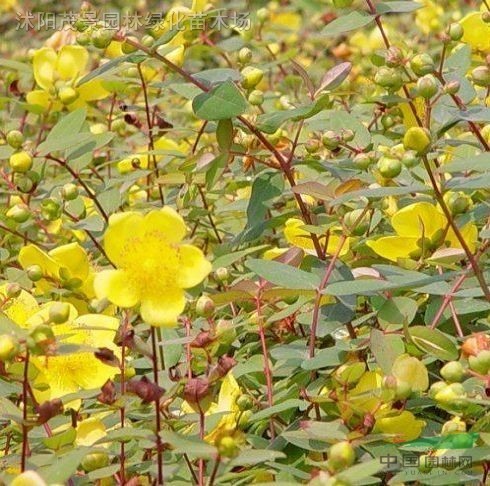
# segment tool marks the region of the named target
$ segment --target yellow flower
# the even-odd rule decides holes
[[[478,51],[484,54],[488,53],[490,50],[490,24],[484,22],[480,12],[474,12],[465,16],[460,22],[460,23],[464,30],[464,34],[461,40],[471,46],[474,51]]]
[[[33,60],[33,71],[36,82],[40,89],[29,92],[26,98],[29,104],[41,106],[46,111],[51,104],[53,109],[58,110],[65,104],[71,110],[85,106],[86,102],[104,99],[110,94],[104,89],[100,80],[92,80],[80,86],[76,84],[84,73],[89,59],[88,51],[81,46],[65,45],[57,52],[49,47],[41,48],[34,53]]]
[[[134,212],[121,213],[111,216],[108,228],[104,236],[104,247],[109,258],[116,266],[117,270],[106,270],[96,275],[94,284],[97,298],[106,298],[118,306],[128,308],[141,304],[140,312],[144,321],[154,326],[174,326],[180,313],[185,309],[185,294],[184,289],[196,286],[208,275],[212,268],[200,249],[192,245],[180,243],[186,234],[186,226],[181,216],[169,206],[159,210],[152,211],[145,215]]]
[[[26,269],[34,265],[38,265],[43,270],[43,278],[36,283],[36,289],[39,294],[44,294],[49,292],[55,284],[66,286],[78,294],[82,294],[88,299],[95,297],[93,286],[94,273],[90,266],[88,255],[84,249],[77,243],[71,243],[69,244],[60,246],[46,253],[38,247],[32,244],[27,245],[20,249],[18,260],[22,267]],[[83,312],[85,308],[81,301],[77,302],[71,302],[76,306],[78,310]]]
[[[24,290],[21,290],[20,294],[15,298],[7,298],[7,290],[8,284],[0,285],[0,310],[12,321],[24,328],[27,319],[39,310],[39,306],[35,298],[31,294]]]
[[[392,366],[392,373],[396,378],[409,385],[413,391],[425,391],[429,386],[428,372],[426,366],[418,359],[407,354],[399,355]]]
[[[380,256],[395,262],[399,259],[409,258],[416,259],[420,258],[425,252],[434,250],[445,243],[452,248],[462,248],[452,228],[448,229],[448,225],[445,215],[434,205],[425,201],[409,205],[396,212],[391,219],[391,223],[397,235],[384,237],[374,240],[368,241],[367,245]],[[475,250],[478,233],[477,227],[472,223],[468,223],[459,229],[471,251]]]
[[[392,414],[383,417],[377,418],[373,431],[374,433],[379,432],[385,434],[389,434],[393,436],[391,441],[396,442],[405,442],[418,438],[426,424],[423,420],[419,420],[409,411],[405,410],[400,413],[397,411]]]
[[[73,352],[51,356],[31,356],[31,363],[40,371],[35,383],[41,387],[49,386],[48,390],[35,390],[38,400],[46,400],[60,398],[83,389],[96,389],[101,387],[108,379],[112,379],[118,372],[118,368],[106,364],[95,357],[94,350],[98,348],[107,348],[113,350],[116,355],[120,352],[114,343],[115,333],[119,325],[118,319],[104,315],[96,314],[87,314],[79,317],[75,308],[70,305],[70,315],[66,323],[55,325],[51,325],[54,335],[58,337],[57,342],[63,345],[71,344],[80,346],[80,349]],[[24,327],[33,328],[48,321],[50,308],[54,303],[50,302],[40,307],[39,311],[27,320]]]
[[[4,12],[8,12],[14,9],[15,6],[16,8],[17,2],[16,0],[2,0],[0,3],[0,13]]]
[[[444,8],[431,0],[416,0],[424,6],[416,11],[415,17],[416,17],[415,23],[421,31],[423,33],[427,35],[432,32],[438,32],[441,28],[441,23],[444,13]]]
[[[76,438],[75,442],[77,446],[91,446],[100,439],[101,439],[107,435],[106,427],[100,418],[95,417],[91,417],[78,422],[76,432]]]
[[[301,219],[291,218],[286,221],[284,232],[284,236],[289,244],[296,246],[305,250],[314,250],[313,242],[311,238],[311,234],[303,228],[305,225]],[[330,229],[330,233],[328,239],[327,249],[326,250],[328,254],[335,254],[340,243],[340,235],[337,233],[340,227],[335,227]],[[345,242],[341,250],[339,255],[343,256],[349,252],[350,241],[349,237]],[[320,243],[324,247],[326,235],[323,235],[318,238]]]

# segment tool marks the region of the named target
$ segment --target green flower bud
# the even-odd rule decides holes
[[[400,73],[396,70],[391,68],[385,67],[381,67],[376,73],[374,79],[375,83],[391,91],[396,91],[402,87],[403,83],[403,79]]]
[[[239,452],[239,448],[237,443],[234,437],[226,436],[220,439],[217,445],[219,454],[223,457],[232,458],[237,456]]]
[[[330,150],[334,150],[339,146],[340,142],[340,138],[334,131],[330,130],[328,130],[323,134],[322,139],[322,143],[324,147]]]
[[[458,417],[454,417],[454,418],[450,420],[445,422],[442,427],[441,434],[442,435],[447,435],[457,433],[462,433],[466,432],[466,423],[463,421]]]
[[[108,454],[105,452],[95,452],[89,454],[85,456],[81,463],[82,468],[87,472],[95,471],[95,470],[103,468],[108,466],[110,462]]]
[[[387,50],[385,58],[386,64],[389,67],[396,67],[402,64],[403,62],[403,54],[400,48],[396,47],[397,46],[392,46]]]
[[[17,475],[10,484],[10,486],[47,486],[47,483],[43,480],[39,474],[31,470],[29,470],[24,472]]]
[[[269,17],[270,14],[268,9],[266,8],[259,8],[256,13],[258,21],[263,24]]]
[[[419,54],[413,57],[410,63],[410,67],[417,76],[422,76],[434,72],[435,68],[435,63],[432,57],[426,53],[422,53],[424,54]]]
[[[353,130],[349,129],[344,129],[341,134],[342,138],[343,141],[349,143],[347,142],[351,142],[355,137],[355,134]]]
[[[411,385],[401,380],[397,380],[397,385],[395,391],[395,398],[398,400],[404,400],[408,399],[411,395],[412,394],[412,390]]]
[[[345,214],[343,221],[347,228],[351,229],[351,234],[355,236],[360,236],[366,233],[369,228],[370,221],[367,213],[360,217],[364,211],[363,209],[356,209]]]
[[[74,88],[68,86],[61,88],[58,92],[58,97],[62,104],[67,105],[71,104],[77,100],[79,96],[79,94]]]
[[[418,157],[416,152],[412,150],[407,150],[403,155],[401,161],[404,166],[408,168],[412,168],[417,166],[420,162],[420,158]]]
[[[384,129],[387,130],[394,126],[395,122],[392,116],[388,115],[383,115],[381,118],[381,123]]]
[[[40,351],[46,345],[54,341],[55,339],[53,331],[50,326],[44,324],[40,324],[30,331],[30,335],[33,346],[39,348],[35,351]]]
[[[6,334],[2,334],[0,337],[0,361],[7,361],[15,357],[19,350],[19,344],[13,335]]]
[[[249,94],[248,99],[249,103],[253,106],[259,106],[263,104],[264,100],[264,95],[262,91],[260,90],[254,90]]]
[[[124,54],[130,54],[137,51],[139,49],[138,48],[126,41],[124,41],[121,46],[121,49]],[[134,37],[128,37],[128,39],[129,39],[136,42],[138,41],[138,39]]]
[[[482,364],[483,367],[486,367],[487,370],[485,374],[487,374],[490,369],[490,350],[483,350],[478,353],[478,359]]]
[[[31,214],[28,207],[24,204],[16,204],[9,209],[6,214],[9,218],[13,219],[15,222],[20,224],[25,222],[29,219]]]
[[[63,199],[67,201],[71,201],[77,198],[79,194],[79,192],[78,188],[75,184],[71,183],[67,183],[62,187],[61,191],[61,195]]]
[[[90,24],[85,20],[81,18],[78,18],[74,23],[73,25],[76,31],[79,32],[84,32],[89,28]]]
[[[91,38],[94,47],[101,49],[104,49],[108,47],[112,41],[114,36],[114,32],[108,29],[97,29],[93,31]]]
[[[404,136],[403,141],[404,148],[407,150],[413,150],[419,154],[424,153],[429,147],[431,142],[430,133],[427,129],[420,127],[412,127],[407,130]]]
[[[430,398],[434,399],[437,393],[438,393],[444,389],[447,385],[447,383],[443,381],[440,381],[433,383],[430,388],[428,393]]]
[[[471,73],[471,78],[474,84],[478,86],[486,88],[490,87],[490,68],[487,66],[477,66]]]
[[[450,361],[443,366],[440,371],[442,378],[449,382],[459,382],[463,379],[465,371],[462,365],[459,361]]]
[[[253,415],[253,411],[251,410],[245,410],[244,412],[243,410],[239,416],[238,423],[237,425],[238,429],[243,431],[247,429],[250,425],[250,419]]]
[[[484,23],[490,23],[490,13],[489,11],[485,11],[481,14],[481,18]]]
[[[462,192],[453,192],[451,191],[444,194],[444,200],[453,215],[461,214],[466,212],[470,209],[472,205],[472,201],[470,197]]]
[[[218,267],[220,268],[216,269],[215,274],[216,279],[220,282],[227,282],[229,279],[229,273],[227,268],[223,267]]]
[[[264,73],[261,69],[251,66],[247,66],[241,71],[242,77],[243,75],[242,86],[246,89],[253,89],[263,80]]]
[[[152,47],[155,41],[155,39],[150,35],[144,35],[141,40],[141,43],[146,47]]]
[[[12,147],[12,148],[17,149],[21,148],[24,142],[24,138],[23,133],[18,130],[12,130],[7,133],[6,138],[7,143]]]
[[[321,142],[319,140],[315,139],[310,139],[306,142],[305,147],[305,149],[307,153],[311,154],[315,154],[316,153],[320,150],[321,146]]]
[[[460,89],[460,82],[456,80],[454,80],[449,82],[444,86],[443,91],[449,95],[453,95],[457,94]]]
[[[254,407],[254,402],[252,398],[248,395],[240,395],[237,400],[236,403],[240,411],[245,411],[250,410]]]
[[[26,269],[26,273],[28,277],[32,282],[36,282],[43,278],[43,272],[42,268],[38,265],[31,265]]]
[[[468,361],[470,368],[474,371],[482,375],[486,375],[488,370],[488,368],[485,363],[484,360],[480,359],[480,353],[476,356],[469,356]]]
[[[347,468],[352,465],[355,461],[356,456],[355,451],[351,444],[347,441],[341,441],[331,446],[328,452],[328,462],[331,467],[336,471]]]
[[[419,471],[423,473],[429,473],[432,469],[434,467],[434,463],[431,459],[431,456],[424,454],[419,457]]]
[[[402,170],[402,165],[399,159],[387,156],[382,156],[377,163],[377,168],[379,172],[383,177],[387,179],[391,179],[396,177],[400,174]]]
[[[20,173],[25,173],[31,169],[33,161],[32,157],[29,153],[25,151],[21,151],[13,154],[10,156],[9,161],[10,168],[15,172]]]
[[[43,218],[49,221],[53,221],[57,219],[61,216],[61,208],[58,202],[53,199],[49,198],[42,201],[41,206],[41,214]]]
[[[57,324],[61,324],[65,323],[68,319],[70,315],[70,308],[69,304],[62,302],[55,302],[49,309],[49,318],[50,322]]]
[[[76,40],[77,44],[83,46],[87,46],[91,44],[91,36],[89,32],[88,31],[86,32],[78,33],[76,36]]]
[[[10,299],[14,299],[18,297],[20,294],[22,290],[21,286],[17,283],[8,283],[6,289],[6,297]]]
[[[215,310],[215,305],[213,300],[207,296],[203,295],[197,300],[196,305],[196,312],[198,316],[205,317],[210,317],[214,314]]]
[[[367,170],[369,167],[373,162],[373,158],[367,153],[359,153],[354,156],[353,161],[353,162],[359,170]]]
[[[444,405],[451,406],[458,406],[462,404],[466,398],[466,394],[463,386],[459,383],[451,383],[436,393],[435,397],[434,397],[436,401]]]
[[[252,60],[253,54],[251,50],[247,47],[244,47],[239,51],[238,56],[238,60],[240,64],[247,64]]]
[[[418,79],[416,87],[418,95],[426,99],[429,99],[436,95],[438,91],[438,85],[433,75],[426,75]]]
[[[464,34],[464,30],[462,26],[458,23],[457,22],[450,24],[450,25],[447,30],[447,33],[452,41],[458,41],[462,38]]]

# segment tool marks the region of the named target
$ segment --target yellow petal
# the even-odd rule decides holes
[[[192,245],[180,245],[179,250],[181,261],[181,265],[179,268],[179,273],[177,279],[177,285],[182,288],[190,288],[196,286],[206,278],[212,269],[212,265],[205,257],[202,251],[198,248]]]
[[[471,252],[475,252],[477,244],[478,236],[478,230],[476,226],[472,223],[468,223],[461,228],[460,227],[460,232],[469,248]],[[446,240],[451,248],[462,248],[462,247],[452,228],[449,228],[446,236]]]
[[[112,215],[109,220],[109,226],[104,236],[104,247],[109,258],[116,266],[121,266],[130,256],[128,253],[128,244],[134,237],[142,236],[143,226],[143,216],[136,212],[127,212],[119,213]]]
[[[169,288],[165,294],[159,297],[143,298],[142,301],[140,310],[142,319],[150,325],[158,327],[172,327],[176,326],[178,317],[183,311],[185,307],[185,296],[183,290],[175,288],[173,289]]]
[[[106,429],[103,423],[100,419],[94,418],[89,418],[82,421],[78,422],[76,432],[77,433],[75,442],[77,446],[91,446],[98,440],[106,436]]]
[[[314,249],[313,241],[312,241],[310,233],[302,228],[305,224],[301,219],[291,218],[286,221],[284,232],[284,235],[288,243],[303,249]]]
[[[22,289],[18,297],[10,299],[1,307],[1,311],[10,319],[21,327],[26,327],[25,323],[31,315],[38,311],[39,306],[35,298],[29,293]],[[0,300],[4,300],[6,299],[8,283],[0,286]]]
[[[92,101],[99,100],[107,98],[111,94],[103,86],[102,81],[98,80],[92,80],[83,84],[77,88],[77,91],[81,100],[86,101]]]
[[[327,248],[326,250],[327,254],[331,255],[335,254],[338,250],[341,241],[341,237],[334,233],[330,233],[328,240]],[[344,242],[339,254],[339,256],[343,256],[349,252],[350,242],[350,238],[347,238]]]
[[[49,91],[53,87],[57,61],[58,57],[55,51],[51,48],[43,48],[35,51],[33,58],[33,70],[35,79],[38,85],[45,91]]]
[[[46,253],[36,246],[31,244],[29,244],[21,248],[19,253],[18,260],[22,267],[25,269],[30,266],[35,265],[39,265],[42,269],[44,274],[51,277],[58,278],[59,276],[60,265]]]
[[[135,306],[139,301],[139,297],[135,289],[131,286],[129,277],[124,270],[105,270],[95,275],[94,286],[95,292],[98,299],[106,298],[117,306],[127,308]]]
[[[390,236],[386,237],[382,237],[376,240],[370,240],[366,242],[366,245],[372,249],[376,253],[384,258],[397,262],[399,258],[408,258],[416,252],[420,250],[417,244],[417,238],[402,237],[396,236]]]
[[[287,251],[289,251],[285,248],[272,248],[270,249],[265,251],[262,257],[263,259],[267,260],[271,260],[275,259],[279,257]]]
[[[84,280],[88,277],[90,269],[88,256],[85,250],[77,243],[72,243],[70,244],[60,246],[50,251],[49,256],[53,258],[60,266],[69,270],[71,277],[75,277]]]
[[[32,328],[38,325],[46,323],[49,319],[49,311],[52,306],[56,304],[56,302],[50,301],[40,306],[37,312],[33,314],[27,319],[25,327]],[[71,328],[71,322],[78,317],[78,313],[75,307],[69,303],[67,303],[69,307],[69,315],[68,320],[66,324],[53,326],[52,328],[55,335],[63,335],[69,333]]]
[[[164,234],[166,240],[171,243],[178,243],[183,239],[187,231],[183,218],[172,208],[168,206],[166,206],[161,209],[156,211],[152,211],[147,214],[144,219],[145,231],[145,236],[149,237],[156,232]]]
[[[61,49],[58,55],[56,70],[57,74],[62,80],[69,81],[76,80],[85,69],[88,62],[88,52],[83,46],[69,45],[65,45]]]
[[[428,372],[426,366],[418,359],[407,354],[404,354],[397,357],[392,367],[392,374],[400,380],[410,385],[413,391],[425,391],[429,386]]]
[[[446,217],[438,211],[435,205],[427,202],[421,202],[409,205],[396,212],[391,219],[391,224],[399,236],[418,238],[424,237],[431,238],[437,231],[446,229]]]
[[[49,106],[50,106],[51,102],[49,95],[46,91],[40,90],[35,90],[27,93],[26,98],[28,104],[41,106],[44,110],[48,110]]]
[[[425,422],[421,420],[417,420],[411,412],[405,410],[398,415],[389,417],[377,418],[374,430],[376,432],[393,435],[392,442],[404,442],[416,439],[420,436],[422,430],[425,426]]]
[[[464,17],[460,22],[460,24],[464,30],[464,34],[461,40],[471,46],[473,50],[480,51],[485,53],[490,50],[490,24],[483,22],[481,12],[472,12]]]

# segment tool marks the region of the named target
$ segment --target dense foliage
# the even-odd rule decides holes
[[[487,0],[307,0],[259,2],[197,0],[172,4],[141,0],[86,3],[3,0],[0,4],[0,242],[0,482],[13,485],[158,484],[235,485],[261,483],[328,485],[401,484],[487,484],[490,465],[490,268],[488,258],[490,238],[490,7]]]

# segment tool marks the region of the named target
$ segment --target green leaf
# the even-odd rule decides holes
[[[346,351],[336,347],[328,348],[322,349],[315,354],[315,356],[304,361],[301,366],[303,370],[304,369],[309,371],[329,367],[333,367],[337,366],[341,364],[346,355]]]
[[[400,336],[392,334],[387,334],[377,329],[372,329],[370,335],[370,349],[377,363],[385,374],[390,374],[393,364],[398,356],[399,356],[405,352],[403,340]]]
[[[408,328],[409,336],[415,345],[420,349],[442,360],[453,360],[458,358],[458,349],[451,339],[447,335],[436,329],[432,329],[425,326],[416,326]]]
[[[65,483],[68,479],[76,473],[79,465],[86,455],[90,453],[92,449],[80,447],[62,455],[53,455],[50,460],[50,464],[48,467],[40,469],[39,472],[51,485],[57,483],[61,484]]]
[[[376,5],[376,10],[379,14],[394,13],[408,13],[420,9],[423,5],[417,2],[406,0],[394,0],[387,2],[382,2]]]
[[[70,427],[62,432],[49,437],[44,438],[43,442],[46,447],[53,450],[58,450],[67,445],[73,444],[77,436],[76,429],[72,427]]]
[[[274,461],[277,459],[282,459],[287,457],[283,452],[273,450],[259,449],[250,449],[241,451],[239,455],[231,461],[229,468],[240,466],[250,466],[255,464],[259,464],[265,462]]]
[[[274,284],[287,289],[307,289],[312,290],[317,288],[320,283],[320,279],[318,275],[310,273],[304,271],[286,264],[271,260],[251,259],[246,262],[246,266],[260,277]]]
[[[226,167],[229,157],[227,153],[222,153],[213,159],[208,165],[205,177],[207,190],[211,190],[219,179],[223,173]]]
[[[199,95],[193,100],[193,109],[197,117],[204,120],[219,120],[230,119],[240,115],[246,111],[248,105],[245,99],[233,81],[226,81],[210,91]]]
[[[217,452],[215,447],[196,437],[180,435],[170,430],[165,430],[160,433],[161,438],[166,443],[173,445],[173,452],[178,453],[186,453],[193,457],[208,459],[216,456]]]
[[[78,81],[77,86],[80,86],[115,69],[117,67],[124,62],[135,62],[133,63],[141,62],[147,58],[146,54],[141,53],[141,51],[117,57],[101,65],[97,68],[90,72]]]
[[[348,14],[337,18],[328,24],[321,32],[323,36],[336,36],[343,33],[358,29],[367,25],[374,20],[374,16],[368,14],[363,12],[354,11]]]
[[[418,306],[416,301],[407,297],[394,297],[390,299],[387,299],[378,312],[378,319],[380,324],[384,329],[391,325],[401,326],[410,324],[413,320],[416,314]]]
[[[266,419],[272,416],[283,412],[289,410],[299,408],[304,406],[306,402],[298,399],[288,399],[283,402],[267,408],[260,411],[254,414],[250,417],[250,421],[254,422]]]
[[[490,171],[490,153],[486,152],[467,158],[456,158],[452,161],[440,167],[437,171],[441,173],[445,173],[464,172],[468,171],[485,172]]]
[[[348,62],[344,62],[335,66],[326,72],[322,79],[318,88],[315,94],[315,98],[322,90],[328,90],[330,91],[338,87],[346,78],[349,74],[352,68],[352,63]]]
[[[229,119],[225,119],[219,121],[217,125],[216,134],[218,144],[221,150],[226,152],[230,149],[233,139],[234,130],[232,121]]]

